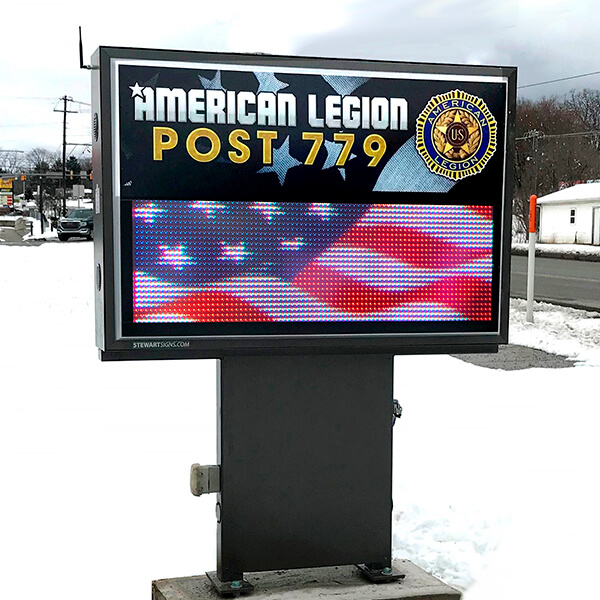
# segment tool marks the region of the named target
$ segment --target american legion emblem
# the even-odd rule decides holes
[[[418,118],[416,126],[416,142],[417,150],[432,172],[456,181],[478,173],[482,170],[496,149],[496,122],[484,101],[478,97],[459,90],[432,97]]]

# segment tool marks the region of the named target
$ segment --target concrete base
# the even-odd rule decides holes
[[[542,350],[535,349],[513,344],[500,345],[497,354],[457,354],[452,356],[466,362],[486,368],[497,369],[508,371],[535,368],[548,368],[552,369],[574,367],[575,362],[565,357],[549,353]]]
[[[368,582],[355,566],[346,566],[249,573],[244,574],[247,581],[254,586],[254,592],[248,596],[248,600],[276,599],[281,600],[308,600],[314,598],[330,598],[337,600],[395,600],[399,599],[422,600],[460,600],[461,593],[432,576],[407,560],[395,560],[393,567],[406,576],[398,582],[375,584]],[[152,582],[152,600],[213,600],[219,598],[206,575],[159,580]]]

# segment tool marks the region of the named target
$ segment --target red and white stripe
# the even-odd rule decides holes
[[[308,265],[290,283],[267,277],[239,277],[197,287],[183,287],[161,282],[142,273],[136,273],[134,283],[136,302],[133,319],[137,322],[149,322],[384,321],[490,320],[491,315],[492,253],[492,230],[491,207],[414,206],[374,205],[370,211],[333,246]]]

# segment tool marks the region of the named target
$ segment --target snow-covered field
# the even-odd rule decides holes
[[[189,491],[189,466],[194,462],[216,462],[215,361],[99,363],[94,343],[92,243],[73,241],[65,244],[49,243],[36,247],[0,246],[0,546],[3,597],[14,599],[103,600],[107,597],[149,600],[152,579],[192,575],[216,568],[214,497],[194,498]],[[506,371],[477,367],[448,356],[396,357],[394,386],[405,413],[394,429],[394,554],[407,557],[463,591],[465,600],[520,600],[594,597],[600,528],[600,314],[537,304],[534,325],[524,323],[524,302],[516,300],[511,306],[511,341],[565,354],[577,365],[570,369]]]
[[[596,245],[572,244],[558,244],[536,243],[536,252],[544,256],[553,257],[555,256],[567,258],[583,258],[595,260],[600,260],[600,246]],[[512,243],[512,250],[522,254],[528,252],[528,242]]]

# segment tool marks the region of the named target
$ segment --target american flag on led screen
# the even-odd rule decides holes
[[[492,206],[454,206],[420,205],[197,201],[137,201],[133,203],[134,231],[134,322],[260,322],[427,321],[490,320],[492,304]]]

